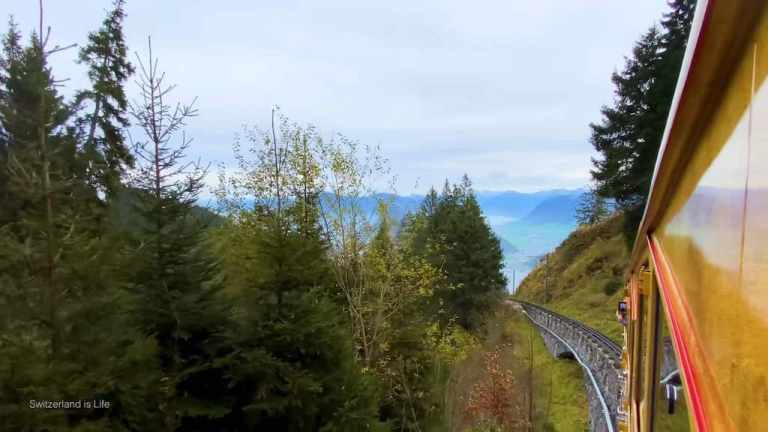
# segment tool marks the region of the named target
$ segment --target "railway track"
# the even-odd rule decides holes
[[[590,385],[588,392],[591,430],[602,432],[617,432],[617,414],[623,380],[620,371],[620,363],[622,348],[615,342],[600,332],[578,321],[545,308],[528,302],[512,300],[539,330],[546,343],[550,341],[548,347],[552,355],[559,356],[564,350],[571,353],[582,368]]]
[[[534,309],[540,312],[550,315],[576,329],[581,333],[586,335],[594,340],[604,347],[618,358],[620,358],[623,349],[614,341],[598,331],[580,322],[545,308],[528,302],[517,300],[513,300],[524,308],[529,309]]]

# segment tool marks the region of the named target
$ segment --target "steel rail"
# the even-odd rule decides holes
[[[527,316],[533,324],[541,328],[549,333],[558,340],[570,350],[576,360],[586,373],[590,380],[600,403],[602,413],[608,429],[608,432],[614,432],[615,430],[614,424],[606,401],[601,388],[598,384],[591,369],[581,358],[576,350],[564,339],[548,328],[538,322],[529,315],[528,311],[523,308],[523,313]]]
[[[525,307],[529,307],[554,317],[578,329],[582,333],[586,334],[605,347],[619,358],[621,357],[622,349],[617,343],[600,332],[578,321],[538,305],[523,301],[517,300],[513,300]]]

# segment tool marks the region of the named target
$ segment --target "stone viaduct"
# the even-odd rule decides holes
[[[573,359],[579,363],[584,371],[585,385],[589,403],[589,413],[591,430],[595,432],[617,432],[617,415],[620,402],[623,378],[620,360],[622,351],[621,347],[603,334],[579,322],[536,305],[517,301],[517,306],[530,320],[538,330],[551,354],[555,357]]]

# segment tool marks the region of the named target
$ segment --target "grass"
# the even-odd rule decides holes
[[[489,322],[482,346],[453,368],[447,396],[450,400],[448,416],[451,431],[523,431],[530,415],[528,400],[533,395],[533,430],[567,432],[588,430],[588,409],[582,371],[578,364],[573,360],[556,359],[551,356],[538,333],[523,315],[505,306]],[[501,363],[514,377],[513,393],[510,398],[517,423],[505,429],[495,428],[479,419],[468,417],[465,410],[470,394],[477,384],[485,379],[484,354],[498,349],[502,355]],[[531,365],[533,381],[531,385]]]
[[[526,430],[524,423],[530,419],[529,397],[533,398],[532,422],[533,430],[567,432],[588,430],[588,409],[582,369],[575,361],[552,358],[540,336],[524,316],[510,308],[506,308],[490,321],[482,348],[454,367],[447,397],[451,400],[451,431],[502,431],[483,421],[468,421],[463,410],[472,388],[483,379],[483,354],[502,346],[503,367],[511,370],[515,378],[514,396],[515,412],[523,423],[505,430]],[[615,216],[599,224],[576,229],[526,277],[514,297],[536,303],[583,322],[621,344],[624,330],[615,318],[615,305],[623,296],[623,273],[628,260],[629,251],[622,233],[623,221],[622,216]]]
[[[537,266],[520,285],[515,297],[539,304],[584,323],[600,331],[617,342],[622,343],[623,330],[615,318],[616,303],[623,297],[623,273],[628,259],[629,251],[622,234],[623,216],[615,216],[595,226],[578,228]]]
[[[588,408],[582,369],[574,360],[555,359],[547,349],[541,337],[523,314],[513,312],[507,321],[505,331],[523,343],[514,344],[516,357],[523,363],[530,358],[531,347],[533,354],[534,396],[534,430],[564,432],[589,431]]]

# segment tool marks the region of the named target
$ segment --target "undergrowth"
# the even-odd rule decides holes
[[[504,307],[488,322],[483,343],[453,368],[448,386],[446,415],[450,431],[492,432],[543,431],[588,431],[588,411],[582,373],[578,364],[572,361],[553,358],[547,350],[541,338],[523,315],[509,307]]]

